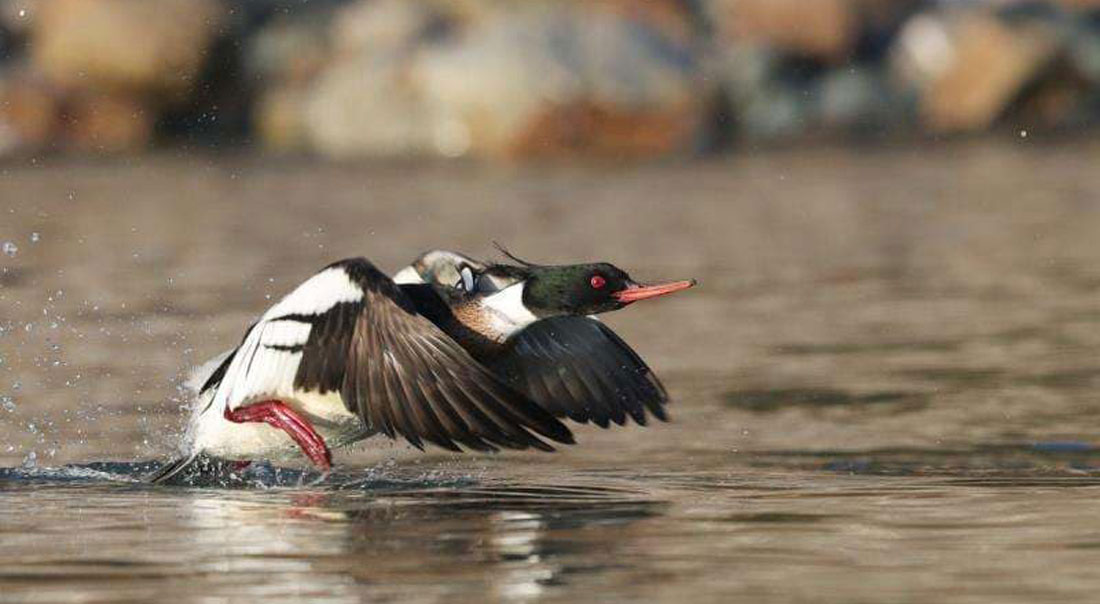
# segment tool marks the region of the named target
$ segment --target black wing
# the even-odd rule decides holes
[[[572,435],[564,425],[524,395],[510,387],[470,356],[461,346],[417,312],[413,303],[390,279],[363,258],[340,261],[328,268],[344,270],[363,291],[363,300],[341,303],[309,319],[312,324],[294,380],[295,389],[339,392],[349,410],[358,414],[368,427],[394,437],[399,434],[415,446],[422,447],[422,439],[452,450],[459,450],[458,443],[477,450],[494,450],[499,447],[553,449],[531,432],[561,443],[573,443]]]
[[[623,426],[628,415],[641,426],[646,424],[646,411],[662,421],[668,420],[664,407],[669,398],[662,384],[639,356],[609,328],[597,320],[586,317],[555,317],[537,321],[510,338],[500,354],[484,360],[487,367],[554,415],[569,418],[582,423],[591,421],[606,429],[611,421]]]

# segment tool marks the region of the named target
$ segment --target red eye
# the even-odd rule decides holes
[[[596,289],[599,289],[605,286],[606,282],[605,278],[599,275],[595,275],[591,277],[590,282],[591,286]]]

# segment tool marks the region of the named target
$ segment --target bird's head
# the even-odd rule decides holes
[[[591,315],[617,310],[637,301],[653,298],[689,288],[695,284],[694,280],[673,281],[664,283],[644,285],[635,281],[623,270],[609,263],[600,262],[568,265],[532,267],[524,280],[523,303],[533,314],[540,316],[573,315]]]
[[[609,263],[603,262],[562,265],[541,265],[523,260],[500,248],[512,263],[489,263],[477,261],[458,253],[438,250],[424,254],[410,266],[422,282],[429,283],[444,291],[449,299],[470,303],[480,303],[511,315],[531,315],[538,318],[565,315],[591,315],[620,309],[634,302],[657,297],[692,287],[695,280],[685,280],[654,284],[639,284],[623,270]]]

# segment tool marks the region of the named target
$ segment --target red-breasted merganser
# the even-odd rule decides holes
[[[426,253],[391,279],[362,257],[331,263],[270,308],[248,329],[240,345],[197,369],[190,381],[197,395],[182,457],[160,469],[152,479],[159,482],[177,476],[202,454],[232,460],[283,459],[304,453],[320,470],[331,469],[331,450],[382,432],[393,439],[399,435],[420,449],[426,441],[446,449],[493,451],[500,448],[554,450],[545,440],[572,445],[573,435],[558,417],[607,427],[613,422],[622,426],[628,417],[644,426],[647,412],[664,421],[667,394],[659,381],[636,353],[593,315],[694,286],[695,280],[641,286],[612,264],[536,265],[504,253],[517,264],[486,264],[454,252],[440,250]]]

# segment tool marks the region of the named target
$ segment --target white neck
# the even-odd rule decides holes
[[[491,313],[491,326],[506,338],[515,332],[538,320],[537,316],[530,312],[523,303],[523,295],[525,283],[521,282],[505,288],[485,298],[483,304]]]

